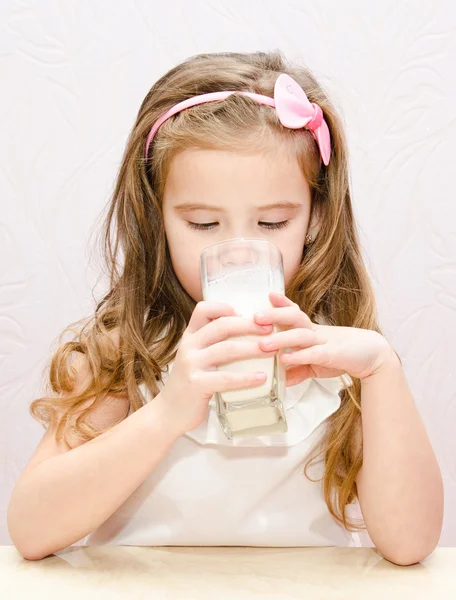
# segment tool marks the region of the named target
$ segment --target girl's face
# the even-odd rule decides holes
[[[200,272],[200,255],[207,246],[236,237],[250,237],[270,240],[278,246],[283,254],[285,285],[300,265],[306,232],[315,234],[315,228],[309,228],[311,201],[310,189],[296,159],[290,157],[283,152],[244,155],[239,153],[217,150],[189,149],[178,154],[172,159],[164,190],[163,207],[165,229],[174,270],[182,286],[196,302],[202,300]]]

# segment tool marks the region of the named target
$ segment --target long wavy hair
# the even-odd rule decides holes
[[[158,383],[167,364],[175,357],[176,347],[189,321],[195,303],[182,287],[173,270],[168,250],[162,214],[163,190],[170,162],[177,153],[190,147],[254,151],[285,145],[295,154],[311,189],[312,209],[319,211],[321,227],[314,243],[303,249],[301,265],[287,286],[286,294],[314,320],[323,319],[328,325],[357,327],[379,331],[374,296],[361,255],[350,195],[347,148],[341,119],[326,93],[308,68],[288,62],[279,50],[271,52],[201,54],[192,57],[171,69],[154,84],[144,99],[127,142],[113,194],[100,232],[102,253],[109,280],[108,292],[98,301],[93,315],[66,328],[59,339],[59,345],[48,364],[47,395],[33,401],[30,408],[31,415],[44,426],[55,426],[57,439],[66,442],[68,432],[85,442],[105,432],[89,424],[87,417],[108,395],[127,394],[132,413],[145,404],[137,384],[144,382],[154,397],[159,392]],[[304,472],[309,479],[308,467],[316,457],[323,455],[325,466],[323,480],[324,498],[333,517],[351,532],[365,527],[349,520],[346,508],[358,499],[356,477],[362,465],[361,409],[360,381],[355,379],[341,390],[341,407],[329,418],[317,452],[305,464]],[[316,144],[309,131],[288,129],[282,126],[273,110],[239,94],[233,94],[225,100],[198,105],[177,114],[161,126],[145,159],[145,141],[153,124],[163,112],[180,101],[199,94],[228,90],[250,91],[271,96],[279,73],[288,73],[301,85],[310,100],[321,107],[330,130],[332,152],[329,166],[321,165]],[[71,359],[79,353],[85,355],[90,367],[90,380],[82,391],[75,392],[76,373]],[[60,342],[68,330],[74,334],[72,341]]]

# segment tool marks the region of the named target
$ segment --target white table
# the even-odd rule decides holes
[[[142,547],[124,546],[80,547],[74,546],[39,561],[26,561],[13,546],[2,546],[0,550],[0,600],[26,599],[67,600],[97,600],[125,598],[136,600],[180,599],[184,600],[303,599],[391,600],[395,599],[414,600],[456,600],[456,548],[439,548],[422,563],[406,567],[397,566],[383,559],[377,551],[371,548],[330,548]]]

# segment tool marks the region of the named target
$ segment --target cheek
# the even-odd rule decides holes
[[[304,236],[300,231],[297,235],[291,236],[279,246],[282,252],[284,268],[284,272],[285,286],[289,282],[299,268],[302,261],[302,258],[304,246]]]
[[[180,283],[187,293],[197,302],[202,300],[201,286],[200,277],[198,257],[192,260],[188,253],[182,257],[182,255],[174,257],[173,262],[173,267],[176,275]]]
[[[284,273],[285,287],[297,271],[301,263],[301,259],[302,253],[299,253],[299,255],[284,257]]]
[[[200,252],[198,248],[184,229],[171,227],[167,232],[167,240],[173,268],[177,278],[187,293],[196,301],[202,300],[199,263],[200,257]]]

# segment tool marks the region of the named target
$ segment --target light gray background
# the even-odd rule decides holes
[[[45,430],[28,415],[29,403],[41,393],[41,375],[57,336],[68,323],[88,315],[93,308],[92,289],[96,280],[96,257],[89,254],[89,234],[111,191],[126,139],[141,101],[154,80],[185,57],[202,52],[281,49],[291,58],[306,62],[330,92],[345,121],[350,148],[352,191],[366,258],[377,291],[382,329],[403,358],[404,368],[439,459],[445,480],[446,502],[445,524],[440,544],[456,546],[456,412],[454,339],[456,332],[456,202],[454,188],[456,89],[456,4],[448,0],[363,2],[242,0],[175,2],[87,0],[71,1],[0,0],[0,128],[0,457],[2,468],[0,504],[0,544],[11,543],[6,526],[6,506],[14,484]]]

